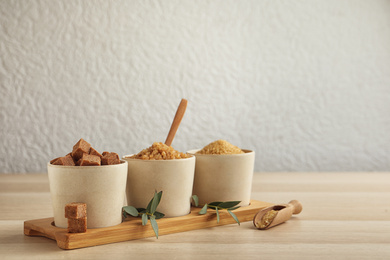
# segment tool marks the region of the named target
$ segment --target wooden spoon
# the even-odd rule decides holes
[[[287,204],[275,205],[261,210],[254,216],[253,223],[255,227],[261,230],[264,230],[280,224],[290,219],[293,214],[299,214],[302,210],[302,204],[296,200],[292,200]],[[273,210],[276,212],[269,212]],[[265,215],[268,213],[270,215]]]
[[[167,137],[165,143],[166,145],[171,146],[173,140],[179,126],[184,115],[187,105],[187,101],[186,99],[182,99],[179,105],[172,123]]]

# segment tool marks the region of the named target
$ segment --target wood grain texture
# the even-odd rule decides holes
[[[52,217],[47,174],[19,175],[0,175],[0,259],[8,259],[161,259],[208,259],[212,258],[225,259],[297,259],[390,259],[390,188],[390,172],[377,172],[285,173],[274,173],[254,173],[252,199],[280,204],[286,203],[293,199],[299,200],[303,206],[303,212],[282,224],[265,231],[257,230],[250,221],[240,225],[234,224],[163,235],[157,239],[153,237],[74,250],[61,250],[53,240],[42,237],[30,237],[23,234],[25,220]],[[1,189],[12,184],[12,189]]]
[[[120,224],[112,227],[93,229],[88,229],[86,233],[68,233],[66,229],[55,227],[53,224],[53,218],[49,218],[25,221],[24,224],[24,234],[28,236],[41,236],[56,240],[58,246],[63,249],[73,249],[106,244],[125,241],[150,237],[155,236],[154,232],[150,225],[142,226],[141,219],[130,217]],[[204,215],[199,215],[200,208],[193,207],[190,214],[181,217],[169,218],[165,218],[157,220],[159,228],[159,236],[175,233],[193,230],[213,227],[236,223],[234,219],[225,211],[220,211],[220,220],[218,224],[217,221],[215,211],[210,210]],[[272,206],[273,204],[266,202],[257,201],[253,200],[249,206],[234,210],[234,213],[241,222],[252,221],[254,215],[260,210],[266,207]]]

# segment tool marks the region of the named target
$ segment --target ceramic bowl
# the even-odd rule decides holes
[[[246,206],[250,204],[250,200],[252,184],[252,180],[254,167],[255,151],[243,150],[244,154],[219,155],[211,154],[195,154],[200,149],[188,151],[188,154],[195,155],[196,161],[193,194],[198,196],[200,205],[216,201],[241,201],[240,206]]]
[[[195,165],[195,156],[189,158],[168,160],[146,160],[129,158],[131,155],[123,157],[123,159],[128,162],[128,169],[126,193],[127,197],[127,204],[139,208],[146,208],[149,202],[153,197],[155,192],[163,191],[162,197],[157,209],[157,211],[165,214],[165,217],[176,217],[186,215],[190,213],[192,191],[193,185]]]
[[[99,228],[117,225],[122,222],[122,208],[124,204],[127,175],[127,167],[128,165],[126,161],[121,161],[121,163],[114,165],[92,166],[63,166],[48,164],[48,172],[55,226],[63,228],[67,228],[67,220],[65,217],[65,206],[67,203],[80,202],[87,204],[87,228]]]

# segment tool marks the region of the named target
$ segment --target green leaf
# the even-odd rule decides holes
[[[229,208],[229,210],[232,210],[230,211],[240,208],[240,206],[236,206],[236,207]]]
[[[208,205],[207,202],[199,212],[200,215],[206,214],[207,213],[207,209]]]
[[[212,202],[207,205],[211,206],[218,206],[222,203],[224,202],[215,201],[217,202]]]
[[[144,208],[136,208],[139,213],[146,213],[146,209]]]
[[[240,222],[237,217],[232,211],[228,209],[227,211],[233,218],[238,224],[239,226],[240,224]]]
[[[148,204],[146,210],[146,212],[150,212],[151,207],[154,197],[153,197]]]
[[[151,216],[150,217],[150,221],[156,237],[158,240],[158,235],[159,231],[157,222],[154,215],[153,215]]]
[[[138,211],[135,207],[131,206],[127,206],[123,207],[123,210],[128,214],[134,217],[137,217],[139,212]]]
[[[150,205],[149,213],[154,214],[155,210],[156,212],[157,207],[160,202],[162,194],[162,191],[158,192],[160,193],[155,192],[154,196],[151,202],[151,207]]]
[[[142,215],[142,225],[146,225],[148,221],[148,217],[146,213],[145,213],[143,214]]]
[[[217,223],[219,223],[220,219],[219,211],[217,207],[215,210],[216,210],[217,219]]]
[[[229,201],[221,203],[217,206],[224,209],[228,209],[233,207],[239,204],[242,201]]]
[[[158,219],[162,218],[166,215],[160,212],[156,211],[154,214],[155,218]]]
[[[199,199],[197,195],[193,195],[192,198],[196,207],[199,205]]]

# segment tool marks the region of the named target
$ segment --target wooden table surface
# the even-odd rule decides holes
[[[295,198],[303,204],[303,212],[285,223],[265,231],[256,230],[251,222],[245,222],[239,226],[235,224],[162,236],[158,239],[150,238],[72,250],[63,250],[58,248],[55,241],[40,237],[28,237],[23,235],[23,222],[27,220],[51,217],[52,213],[47,174],[12,175],[0,174],[0,259],[115,259],[263,259],[390,259],[390,173],[351,173],[255,173],[253,181],[252,199],[276,203],[286,203]]]

